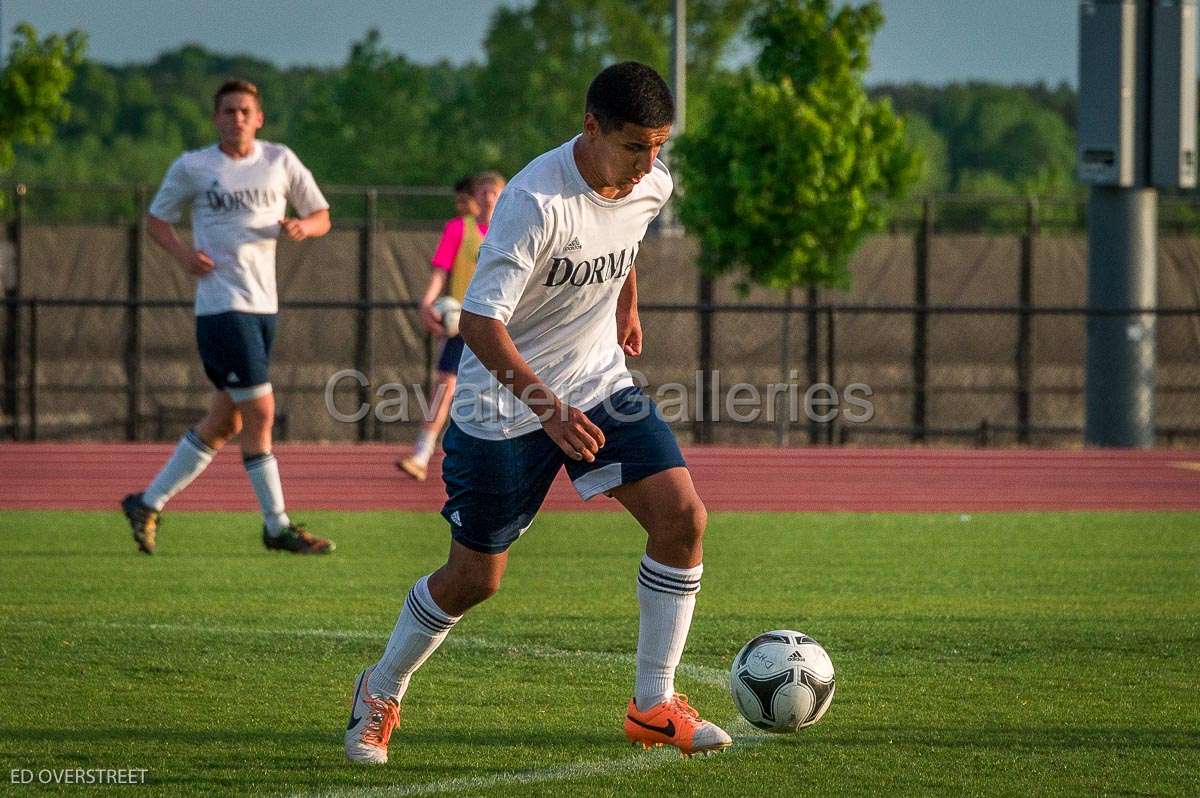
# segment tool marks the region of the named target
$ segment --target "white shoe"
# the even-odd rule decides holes
[[[417,481],[426,481],[428,468],[427,463],[415,457],[408,457],[395,461],[396,467]]]
[[[367,668],[359,674],[352,702],[350,717],[344,739],[346,754],[351,761],[368,764],[385,764],[388,760],[387,746],[392,732],[399,722],[399,704],[390,697],[370,695],[367,690],[368,681],[373,668]]]

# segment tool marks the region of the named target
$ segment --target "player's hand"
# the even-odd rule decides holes
[[[548,416],[542,417],[542,426],[551,439],[573,460],[580,460],[591,463],[595,461],[595,455],[605,444],[605,438],[602,430],[588,418],[585,413],[577,408],[565,405],[559,405],[548,411]]]
[[[293,218],[286,218],[279,221],[279,224],[283,233],[292,241],[300,241],[305,239],[309,236],[300,220]]]
[[[423,302],[420,306],[419,311],[420,319],[425,328],[433,335],[442,337],[446,337],[446,331],[442,323],[442,319],[437,313],[432,304]]]
[[[619,313],[617,318],[618,340],[624,353],[631,357],[638,357],[642,351],[642,329],[639,316],[636,312],[626,316]]]
[[[216,266],[211,258],[202,250],[195,250],[185,263],[185,268],[194,276],[201,277],[209,273]]]

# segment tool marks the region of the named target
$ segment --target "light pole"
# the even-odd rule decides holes
[[[1196,186],[1196,0],[1080,0],[1079,177],[1090,186],[1087,217],[1088,265],[1088,301],[1085,406],[1085,444],[1103,446],[1149,447],[1154,444],[1155,358],[1156,319],[1149,311],[1157,305],[1157,204],[1159,188],[1188,188]]]

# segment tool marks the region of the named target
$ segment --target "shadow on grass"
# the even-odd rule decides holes
[[[123,727],[99,729],[43,729],[16,727],[0,727],[0,738],[9,743],[30,743],[30,751],[48,745],[71,744],[91,744],[148,743],[166,746],[182,745],[189,746],[236,745],[240,751],[262,747],[267,744],[289,745],[312,745],[328,748],[336,761],[341,761],[342,735],[335,725],[329,728],[305,730],[251,729],[181,729],[138,727]],[[582,746],[602,747],[617,742],[625,744],[619,730],[607,729],[589,733],[576,732],[565,734],[558,730],[540,735],[528,727],[519,730],[491,727],[477,727],[470,729],[433,730],[424,727],[407,740],[401,728],[393,737],[393,745],[432,748],[445,745],[468,746],[475,750],[514,748],[577,749]]]
[[[1014,727],[913,727],[887,726],[876,727],[839,728],[827,730],[816,739],[808,735],[786,736],[779,739],[821,743],[842,747],[869,747],[898,744],[932,748],[985,748],[1023,750],[1027,751],[1088,749],[1116,751],[1130,749],[1200,751],[1200,730],[1163,730],[1123,727]]]

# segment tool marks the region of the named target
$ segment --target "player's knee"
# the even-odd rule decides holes
[[[500,589],[500,577],[495,577],[480,581],[477,585],[477,600],[481,602],[490,598],[498,593]]]
[[[215,415],[210,415],[201,421],[195,428],[197,434],[209,447],[220,448],[227,440],[240,432],[240,418]]]
[[[235,413],[228,417],[220,419],[216,422],[216,435],[222,440],[226,440],[240,433],[242,428],[242,424],[240,415]]]
[[[256,407],[252,409],[243,409],[241,415],[246,437],[257,440],[270,433],[273,421],[273,416]]]
[[[707,526],[708,517],[706,508],[703,503],[697,496],[685,503],[679,514],[679,523],[682,536],[687,543],[699,544],[702,539]]]
[[[459,585],[461,599],[472,606],[483,602],[495,595],[500,589],[501,575],[489,573],[476,573],[461,581]]]
[[[677,544],[690,548],[700,544],[707,525],[707,511],[702,501],[697,497],[692,497],[680,501],[673,506],[667,508],[665,525],[670,538]]]

